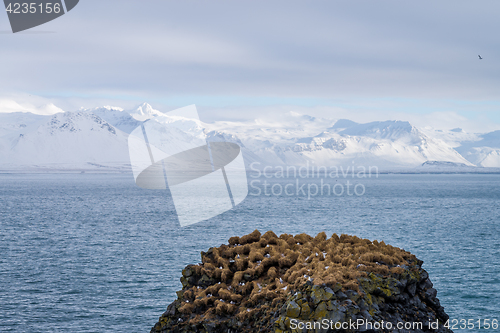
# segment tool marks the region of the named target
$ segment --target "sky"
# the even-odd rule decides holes
[[[162,112],[195,103],[203,121],[252,119],[279,112],[290,111],[331,118],[346,118],[361,122],[377,120],[409,120],[416,125],[448,129],[459,127],[472,131],[483,132],[500,129],[500,45],[498,41],[500,2],[493,0],[476,2],[455,0],[429,1],[273,1],[256,1],[82,0],[72,11],[53,21],[27,31],[12,34],[6,12],[0,13],[0,106],[17,104],[47,109],[47,103],[69,111],[84,107],[111,105],[129,108],[147,101]]]

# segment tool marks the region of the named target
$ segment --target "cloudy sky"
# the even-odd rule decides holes
[[[500,130],[500,19],[500,1],[494,0],[477,2],[452,0],[434,1],[253,1],[82,0],[75,9],[58,19],[25,32],[12,34],[6,12],[0,13],[0,99],[33,105],[52,103],[66,110],[110,104],[127,108],[146,101],[163,112],[189,104],[197,104],[201,118],[207,121],[218,119],[252,119],[266,114],[292,110],[313,115],[335,118],[348,118],[362,122],[392,119],[409,120],[420,126],[447,128],[461,127],[475,131]]]

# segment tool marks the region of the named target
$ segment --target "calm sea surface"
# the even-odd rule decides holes
[[[438,292],[438,297],[452,319],[500,319],[500,175],[380,175],[376,178],[350,179],[353,185],[360,184],[352,195],[319,194],[307,199],[307,187],[304,195],[265,195],[264,178],[256,179],[246,200],[234,209],[207,221],[183,228],[179,227],[171,198],[166,191],[143,190],[136,186],[131,175],[68,174],[64,175],[18,175],[0,174],[0,332],[148,332],[181,287],[179,280],[183,266],[200,261],[200,251],[225,243],[230,236],[246,234],[258,228],[262,232],[273,230],[276,234],[305,232],[312,235],[325,231],[328,235],[345,233],[378,240],[409,250],[422,260]],[[295,189],[295,179],[268,179],[276,194],[288,183],[290,192]],[[347,192],[346,179],[324,179],[339,192],[342,185]],[[300,179],[300,183],[319,183],[318,179]]]

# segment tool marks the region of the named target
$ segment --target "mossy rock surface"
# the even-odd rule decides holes
[[[314,237],[305,234],[295,235],[284,234],[279,237],[269,230],[263,235],[257,230],[248,235],[230,238],[228,244],[201,253],[201,264],[189,265],[182,271],[182,290],[177,292],[178,298],[171,304],[152,329],[150,333],[181,332],[372,332],[399,332],[395,330],[382,329],[368,323],[392,322],[394,329],[398,323],[413,322],[422,323],[422,330],[416,329],[404,332],[452,332],[442,326],[448,317],[441,306],[426,271],[421,268],[423,262],[407,251],[378,242],[347,235],[332,235],[329,239],[324,232]],[[349,321],[366,324],[347,329],[334,329],[339,325]],[[429,321],[440,323],[437,330],[428,329]],[[319,327],[319,322],[325,323],[326,319],[330,328]]]

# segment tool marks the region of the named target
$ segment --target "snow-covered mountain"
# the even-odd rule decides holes
[[[479,135],[472,140],[463,141],[460,146],[455,149],[473,164],[484,167],[500,167],[500,131],[495,131],[493,132]]]
[[[472,165],[448,144],[439,139],[430,137],[407,122],[396,121],[373,122],[365,124],[359,124],[349,120],[343,119],[336,121],[299,116],[293,114],[298,126],[290,126],[291,118],[289,114],[283,121],[288,126],[267,124],[262,120],[247,124],[226,122],[213,124],[220,133],[236,133],[239,140],[254,154],[269,165],[338,165],[349,166],[353,164],[368,166],[376,166],[387,169],[418,166],[427,161],[447,161]]]
[[[108,123],[113,124],[114,127],[126,133],[130,133],[134,129],[142,123],[142,122],[133,117],[131,113],[127,112],[120,108],[114,107],[107,106],[90,109],[81,109],[80,112],[92,113],[101,118],[102,119],[106,119]]]
[[[0,165],[1,169],[32,168],[80,169],[92,169],[104,166],[110,168],[122,167],[127,164],[127,135],[96,115],[90,112],[76,112],[74,113],[59,113],[52,116],[32,116],[11,114],[5,115],[0,115],[0,120],[11,131],[3,131],[0,137]],[[17,128],[13,122],[3,122],[7,119],[19,121]]]
[[[425,130],[426,134],[442,140],[450,146],[454,148],[457,152],[471,163],[480,167],[500,167],[500,131],[496,131],[484,134],[478,133],[469,133],[460,128],[456,128],[449,131],[435,130]]]
[[[216,122],[208,124],[195,119],[166,115],[145,103],[129,111],[110,106],[47,115],[13,112],[0,114],[0,169],[16,170],[26,168],[129,170],[128,135],[143,122],[149,120],[159,129],[161,145],[173,145],[179,149],[193,142],[218,141],[234,142],[241,146],[247,163],[255,168],[269,166],[353,166],[376,166],[380,169],[394,170],[403,168],[459,166],[468,169],[474,167],[500,167],[500,131],[484,134],[473,134],[457,129],[447,131],[417,128],[406,121],[379,121],[361,124],[345,119],[336,120],[313,117],[292,112],[282,114],[279,118],[259,119],[247,122]]]

